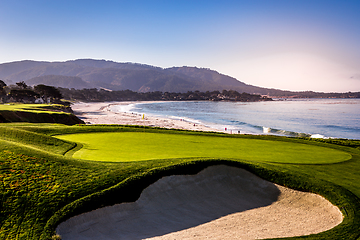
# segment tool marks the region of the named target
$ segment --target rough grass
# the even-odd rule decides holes
[[[81,143],[83,147],[74,153],[73,157],[86,160],[119,162],[117,161],[137,161],[157,159],[176,158],[204,157],[229,159],[234,158],[253,161],[308,164],[319,164],[340,162],[350,159],[351,155],[345,152],[330,148],[298,143],[273,141],[257,139],[247,139],[236,137],[227,137],[215,135],[207,136],[202,136],[167,133],[127,132],[97,133],[74,134],[57,136],[57,138],[74,142]]]
[[[236,137],[223,134],[201,133],[182,131],[120,126],[72,126],[45,124],[1,124],[0,141],[0,177],[1,181],[0,190],[0,239],[49,239],[58,223],[70,216],[93,208],[111,204],[118,202],[136,199],[142,189],[164,175],[187,173],[194,173],[209,165],[226,163],[245,168],[266,179],[293,188],[319,193],[326,197],[340,208],[345,217],[343,223],[333,229],[326,232],[301,238],[312,239],[357,239],[360,234],[360,153],[357,142],[343,140],[336,143],[338,145],[304,139],[267,136],[241,136]],[[135,132],[145,133],[150,136],[161,136],[165,134],[186,137],[194,137],[188,139],[219,138],[233,141],[252,142],[270,142],[276,145],[288,144],[299,145],[321,151],[325,148],[339,152],[345,152],[351,155],[351,159],[339,163],[307,164],[257,162],[234,157],[231,161],[220,158],[202,158],[198,157],[186,158],[182,157],[166,159],[156,159],[145,161],[119,162],[102,162],[81,160],[62,156],[74,147],[73,143],[52,137],[59,134],[82,133],[86,132],[118,132],[127,133],[131,135]]]

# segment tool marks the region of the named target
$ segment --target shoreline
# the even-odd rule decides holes
[[[246,126],[239,129],[230,125],[229,126],[223,125],[216,126],[216,124],[204,125],[207,123],[203,123],[196,120],[192,121],[190,118],[188,121],[186,116],[173,118],[168,116],[164,116],[150,115],[137,112],[131,112],[127,106],[138,104],[160,102],[158,101],[112,101],[108,102],[77,102],[71,105],[74,115],[75,115],[87,124],[106,124],[129,125],[156,127],[171,129],[177,129],[194,131],[215,132],[231,134],[270,135],[289,137],[304,137],[328,139],[339,138],[323,135],[326,133],[318,133],[315,131],[312,133],[296,132],[276,129],[262,126],[261,132],[255,129],[255,132]],[[119,111],[111,110],[112,106],[119,106]]]
[[[200,124],[192,123],[187,121],[174,119],[163,117],[148,116],[137,113],[119,112],[115,112],[111,111],[110,107],[114,105],[127,105],[141,103],[149,103],[153,101],[128,101],[126,102],[96,102],[90,103],[80,102],[74,103],[71,107],[75,115],[82,120],[87,124],[109,124],[130,125],[134,125],[156,127],[172,129],[177,129],[197,131],[222,132],[227,133],[231,133],[229,132],[223,131]]]

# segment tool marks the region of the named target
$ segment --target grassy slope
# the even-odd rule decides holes
[[[61,214],[66,216],[81,209],[87,210],[86,206],[93,205],[96,198],[99,206],[105,202],[104,198],[109,192],[114,195],[114,188],[106,189],[120,182],[117,186],[121,190],[131,183],[137,181],[125,181],[128,177],[146,174],[141,179],[146,179],[147,174],[152,176],[154,169],[201,160],[183,158],[130,162],[96,162],[66,158],[60,155],[77,146],[72,143],[49,137],[51,135],[82,132],[143,131],[145,129],[116,126],[71,126],[43,124],[39,125],[25,124],[0,124],[0,175],[2,180],[1,193],[0,239],[39,239],[48,220],[57,212],[54,223],[61,218]],[[359,221],[360,216],[353,214],[359,214],[360,183],[359,179],[360,167],[359,149],[334,145],[330,145],[332,148],[348,152],[353,156],[351,160],[333,164],[322,164],[318,165],[248,162],[238,159],[249,169],[267,179],[300,189],[305,189],[321,193],[331,197],[333,202],[339,204],[344,213]],[[356,224],[344,221],[343,227],[338,227],[328,235],[316,235],[314,239],[340,239],[356,239],[360,233]],[[329,144],[297,139],[292,139],[267,136],[262,137],[250,136],[242,136],[242,139],[262,139],[289,143],[297,142],[312,146],[329,146]],[[181,131],[164,131],[193,136],[198,135]],[[162,130],[146,128],[145,132],[165,132]],[[73,203],[62,211],[56,212],[69,203]],[[47,230],[52,229],[53,225],[49,224]],[[356,206],[350,206],[348,200]],[[38,151],[43,148],[47,151]],[[344,187],[339,189],[336,185]],[[86,196],[101,191],[94,195]],[[347,199],[341,197],[346,195]],[[351,192],[357,196],[352,196]]]
[[[10,104],[0,104],[0,111],[21,111],[25,112],[42,113],[46,113],[61,114],[63,113],[66,107],[60,104],[28,104],[16,103],[12,103]]]
[[[60,104],[27,104],[14,103],[10,104],[0,104],[0,122],[18,122],[47,123],[61,123],[71,125],[75,124],[84,123],[74,115],[67,112],[67,108]]]

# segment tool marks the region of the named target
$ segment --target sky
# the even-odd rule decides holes
[[[214,0],[169,0],[165,1],[157,0],[70,0],[0,0],[0,63],[24,60],[55,61],[62,61],[87,58],[147,64],[165,68],[176,66],[191,66],[211,69],[233,77],[247,84],[263,87],[297,91],[341,92],[360,91],[360,0]]]

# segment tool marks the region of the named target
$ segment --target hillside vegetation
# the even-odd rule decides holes
[[[153,92],[147,92],[141,93],[128,90],[122,91],[108,91],[101,89],[99,90],[94,88],[92,89],[84,89],[80,90],[72,89],[59,88],[59,90],[63,96],[66,100],[90,102],[122,101],[232,101],[247,102],[270,101],[274,100],[265,96],[253,94],[244,93],[240,93],[236,91],[230,90],[231,91],[224,90],[221,92],[217,91],[209,92],[210,91],[204,92],[196,91],[194,92],[190,91],[183,93],[165,92],[165,93],[157,91]]]
[[[48,62],[24,61],[0,64],[0,79],[4,79],[9,84],[24,81],[30,85],[44,84],[59,87],[82,89],[85,88],[102,88],[112,90],[129,90],[139,92],[151,92],[155,91],[168,92],[206,91],[223,90],[236,90],[241,92],[256,93],[261,93],[262,88],[247,85],[231,77],[224,75],[212,70],[199,68],[191,68],[197,74],[189,74],[188,67],[184,67],[184,71],[174,68],[165,69],[148,65],[131,63],[120,63],[102,60],[82,59],[77,60],[62,62]]]
[[[23,81],[30,85],[37,85],[41,84],[64,88],[85,89],[103,89],[113,91],[121,91],[130,90],[136,92],[168,92],[185,93],[189,91],[214,91],[233,90],[242,93],[256,94],[281,97],[325,97],[323,98],[332,97],[344,98],[353,97],[360,97],[360,93],[336,93],[298,92],[285,91],[277,89],[272,89],[249,85],[245,83],[246,79],[237,79],[207,68],[187,67],[186,66],[180,67],[162,68],[143,64],[131,63],[119,63],[111,61],[87,59],[80,59],[63,62],[39,62],[27,60],[0,64],[0,79],[4,80],[8,85]]]
[[[79,125],[69,126],[58,124],[4,123],[0,125],[0,177],[2,183],[0,193],[1,200],[0,211],[0,239],[50,239],[57,224],[74,215],[100,207],[117,203],[136,200],[143,189],[163,176],[178,174],[194,174],[209,165],[224,164],[244,168],[267,180],[296,189],[318,193],[339,207],[344,216],[344,221],[336,227],[326,232],[305,237],[307,239],[357,239],[360,234],[360,150],[358,141],[339,140],[330,142],[307,139],[266,136],[234,135],[173,130],[145,127],[108,125]],[[144,161],[124,161],[110,162],[92,161],[71,157],[82,148],[82,144],[75,141],[62,140],[60,135],[69,134],[90,133],[95,137],[101,137],[95,133],[122,134],[129,140],[140,133],[150,136],[186,137],[192,140],[182,144],[184,148],[191,147],[198,142],[216,138],[231,142],[238,141],[245,145],[264,141],[276,145],[290,145],[307,148],[320,148],[349,156],[332,164],[332,156],[328,156],[326,161],[319,163],[299,163],[286,156],[286,163],[263,162],[261,156],[257,159],[244,159],[238,156],[216,156],[196,157],[179,155]],[[274,159],[279,151],[269,149],[265,154],[274,154]],[[115,142],[121,147],[124,140]],[[119,147],[112,150],[122,152]],[[212,141],[205,143],[210,147]],[[158,137],[154,141],[160,141]]]

